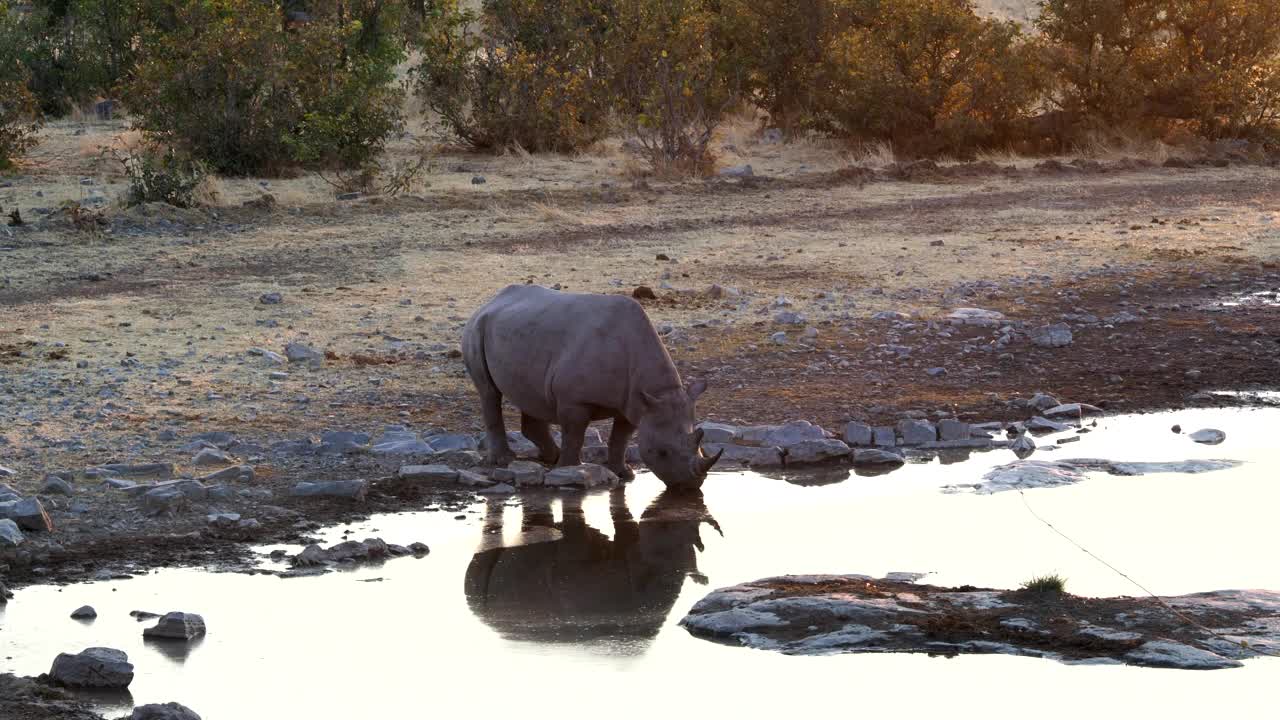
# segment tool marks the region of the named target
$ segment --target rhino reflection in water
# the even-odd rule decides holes
[[[699,495],[663,493],[635,520],[626,504],[625,489],[619,488],[609,495],[614,538],[586,524],[581,505],[582,497],[563,496],[563,521],[554,523],[549,500],[525,499],[520,541],[531,544],[485,549],[475,554],[465,575],[465,591],[471,611],[506,639],[541,642],[573,642],[608,637],[646,639],[656,636],[680,593],[685,578],[691,576],[701,583],[707,582],[697,571],[697,551],[703,550],[699,528],[703,521],[720,530]],[[491,503],[485,525],[487,537],[502,538],[503,506]]]

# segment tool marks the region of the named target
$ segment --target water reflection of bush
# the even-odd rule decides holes
[[[563,520],[555,523],[551,497],[523,497],[523,521],[517,543],[477,551],[467,569],[464,585],[469,607],[476,616],[507,639],[551,643],[573,643],[603,639],[646,640],[658,635],[688,576],[705,583],[697,567],[697,552],[703,549],[699,528],[704,521],[719,531],[700,494],[662,493],[635,519],[627,505],[625,489],[615,489],[608,494],[613,537],[587,524],[582,507],[583,495],[560,496]],[[487,539],[502,538],[505,506],[499,501],[492,501],[485,520]],[[618,644],[642,652],[648,644]]]

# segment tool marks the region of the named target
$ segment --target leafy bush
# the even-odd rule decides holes
[[[921,154],[958,152],[1007,140],[1015,124],[1028,115],[1039,97],[1033,50],[1014,23],[978,18],[969,0],[859,0],[853,27],[837,39],[825,63],[825,76],[817,104],[821,125],[859,139],[890,141],[900,150]]]
[[[196,195],[198,189],[208,176],[207,168],[199,161],[182,156],[171,149],[162,150],[148,148],[133,154],[118,158],[122,163],[130,184],[124,200],[129,207],[150,202],[161,202],[178,207],[187,208],[197,204]]]
[[[174,23],[152,24],[144,40],[140,62],[126,96],[137,126],[162,144],[177,148],[224,174],[276,173],[293,166],[319,167],[359,165],[382,150],[386,137],[401,126],[401,92],[393,84],[393,69],[403,53],[399,44],[384,36],[370,38],[367,26],[346,12],[317,10],[309,22],[284,27],[276,9],[257,0],[181,0],[174,8]],[[355,14],[381,4],[376,0],[353,7]]]
[[[1113,3],[1046,0],[1037,24],[1046,41],[1045,61],[1054,83],[1050,98],[1056,106],[1076,117],[1081,128],[1144,125],[1155,131],[1174,122],[1189,124],[1192,131],[1210,137],[1229,136],[1274,129],[1280,117],[1280,36],[1274,29],[1280,22],[1280,0],[1135,0]]]
[[[789,0],[721,0],[718,27],[725,54],[743,70],[742,89],[744,95],[767,112],[771,125],[796,131],[811,123],[821,90],[820,73],[838,38],[851,27],[854,19],[847,0],[811,0],[804,2]]]
[[[0,170],[9,167],[14,159],[34,145],[38,128],[36,100],[27,87],[29,74],[20,57],[23,41],[17,15],[4,0],[0,0]]]
[[[435,14],[426,19],[418,42],[422,60],[415,69],[417,95],[448,131],[474,148],[492,150],[517,145],[530,151],[575,151],[598,140],[608,130],[609,90],[603,65],[601,40],[610,21],[605,3],[598,0],[486,0],[479,14],[458,8],[456,0],[444,0]]]
[[[609,37],[608,47],[618,114],[643,148],[655,171],[666,174],[708,174],[715,162],[708,148],[714,131],[738,97],[740,73],[724,61],[727,56],[717,51],[714,31],[718,18],[710,5],[702,0],[617,0],[617,22]]]

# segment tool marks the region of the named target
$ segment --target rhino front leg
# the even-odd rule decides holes
[[[551,434],[549,424],[526,414],[522,414],[521,421],[521,431],[523,435],[537,446],[540,452],[539,459],[544,463],[554,465],[559,459],[560,451]]]
[[[557,465],[561,467],[578,465],[581,461],[580,457],[585,438],[585,433],[590,421],[590,413],[588,409],[579,407],[560,408],[558,420],[561,429],[562,445]]]
[[[608,458],[606,467],[625,481],[629,481],[635,478],[634,472],[627,465],[625,457],[631,439],[635,431],[635,427],[622,417],[614,418],[608,443]]]

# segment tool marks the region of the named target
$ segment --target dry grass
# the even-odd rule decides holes
[[[1141,158],[1156,164],[1160,164],[1173,157],[1183,158],[1189,154],[1187,149],[1168,144],[1161,140],[1148,138],[1136,132],[1120,131],[1113,131],[1106,133],[1091,133],[1075,147],[1076,154],[1098,160],[1111,161],[1129,158]]]
[[[850,158],[853,163],[860,166],[875,169],[882,169],[894,164],[897,160],[895,152],[891,144],[886,142],[862,144],[850,151]]]

